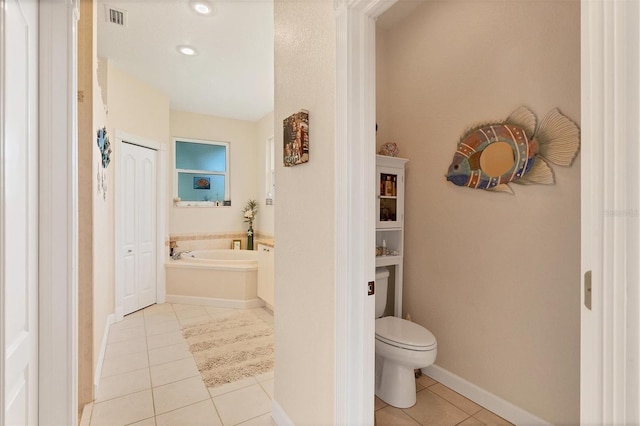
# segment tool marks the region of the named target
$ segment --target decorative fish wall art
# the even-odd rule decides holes
[[[504,122],[485,123],[472,127],[464,133],[459,142],[447,174],[446,179],[456,185],[492,191],[514,193],[508,183],[527,184],[554,184],[555,180],[548,162],[563,166],[570,166],[575,158],[579,149],[579,128],[574,122],[555,109],[547,114],[536,129],[537,119],[533,112],[523,106],[516,109]]]

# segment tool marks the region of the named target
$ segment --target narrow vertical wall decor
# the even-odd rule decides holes
[[[100,150],[101,156],[100,166],[98,166],[97,181],[98,194],[103,196],[103,199],[106,200],[107,185],[106,180],[106,169],[110,162],[110,155],[112,151],[110,145],[109,136],[108,138],[106,127],[97,130],[97,144]]]
[[[309,115],[308,111],[304,109],[286,118],[283,123],[283,135],[284,140],[283,151],[283,162],[285,167],[293,166],[304,163],[309,162]]]

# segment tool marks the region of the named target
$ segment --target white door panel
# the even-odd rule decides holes
[[[123,311],[125,315],[150,305],[156,302],[156,163],[156,151],[127,143],[122,143],[122,149],[123,177],[122,181],[123,207],[120,222],[124,228],[123,241],[121,252],[123,268],[122,284],[123,292]]]
[[[0,211],[0,252],[2,256],[0,263],[0,292],[2,304],[0,323],[2,327],[1,335],[2,357],[0,372],[2,390],[0,424],[37,424],[37,207],[37,73],[37,5],[34,1],[18,0],[0,1],[1,42],[3,55],[0,70],[3,97],[0,120],[2,131],[0,143],[1,174]]]
[[[144,307],[155,303],[156,299],[156,217],[155,213],[156,203],[156,184],[155,151],[146,148],[138,147],[140,158],[140,177],[138,190],[139,210],[138,221],[140,249],[139,255],[140,277],[140,307]]]

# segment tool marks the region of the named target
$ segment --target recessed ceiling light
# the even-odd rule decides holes
[[[181,46],[177,46],[177,50],[182,54],[188,56],[192,56],[197,55],[197,51],[193,47],[185,45],[179,45]]]
[[[207,15],[212,13],[213,11],[213,7],[209,2],[202,0],[198,0],[196,1],[192,1],[191,3],[191,7],[198,13],[203,15]]]

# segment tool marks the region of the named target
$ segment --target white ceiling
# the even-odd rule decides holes
[[[118,68],[158,89],[169,96],[172,109],[253,121],[257,120],[273,110],[274,63],[273,58],[273,0],[209,0],[216,10],[208,16],[198,15],[190,6],[188,0],[98,0],[98,56],[112,61]],[[105,5],[127,11],[127,26],[121,27],[106,21]],[[191,45],[198,51],[198,55],[189,57],[181,54],[176,49],[178,45]]]

